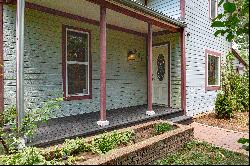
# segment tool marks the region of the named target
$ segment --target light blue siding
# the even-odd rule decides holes
[[[198,0],[186,0],[185,7],[185,21],[187,24],[186,33],[185,31],[186,41],[186,78],[187,110],[187,115],[193,115],[204,112],[208,111],[212,111],[214,107],[214,103],[216,95],[216,91],[205,91],[205,49],[207,49],[218,52],[222,53],[222,61],[228,52],[230,47],[230,43],[226,41],[225,37],[215,37],[214,35],[215,29],[211,27],[211,20],[209,19],[208,8],[208,1]],[[219,12],[222,12],[223,8],[219,8]],[[186,36],[189,32],[190,36]]]
[[[177,19],[180,17],[180,0],[149,0],[148,3],[148,7],[152,8],[166,15],[174,18]]]

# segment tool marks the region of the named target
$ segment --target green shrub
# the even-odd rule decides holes
[[[118,133],[115,131],[111,133],[106,133],[97,138],[95,138],[92,142],[92,151],[95,152],[100,153],[98,154],[106,153],[121,144],[127,144],[133,139],[134,133],[133,131],[129,131]]]
[[[157,134],[161,134],[165,132],[169,131],[173,129],[172,125],[171,125],[167,123],[159,123],[154,125],[154,130],[156,133]]]
[[[218,93],[217,96],[215,104],[215,112],[218,118],[231,118],[233,115],[233,109],[231,105],[231,100],[229,100],[229,97],[225,96],[223,92],[224,91],[222,91]]]
[[[80,138],[75,138],[77,139],[70,139],[72,140],[66,139],[65,141],[62,145],[61,154],[61,156],[68,156],[75,155],[81,152],[91,151],[90,150],[90,145],[86,143],[84,139]]]
[[[230,52],[226,57],[226,62],[222,67],[221,88],[222,92],[217,93],[217,95],[215,103],[215,112],[218,118],[231,118],[234,114],[235,111],[241,112],[250,110],[249,109],[249,70],[247,69],[245,70],[243,75],[236,73],[233,63],[233,56]]]
[[[22,150],[21,150],[16,153],[11,155],[1,156],[0,159],[0,164],[3,165],[61,165],[64,164],[55,160],[47,161],[43,155],[42,154],[40,149],[32,147],[27,147]]]
[[[240,138],[237,142],[243,145],[243,147],[242,145],[243,149],[246,149],[244,150],[249,151],[249,139],[245,138]]]

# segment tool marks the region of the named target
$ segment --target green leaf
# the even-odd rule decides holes
[[[221,6],[223,4],[224,0],[220,0],[218,4],[218,6]]]
[[[223,32],[221,31],[223,30],[218,30],[214,33],[215,37],[216,37]]]
[[[215,21],[211,23],[213,24],[210,26],[215,27],[224,27],[224,25],[225,27],[224,22],[219,21]]]
[[[238,141],[238,143],[245,144],[245,143],[249,143],[249,139],[244,138],[240,138]]]
[[[233,36],[232,32],[229,32],[226,38],[229,42],[233,40],[234,38],[234,34]]]
[[[225,12],[229,13],[233,13],[236,9],[236,5],[234,3],[226,2],[226,4],[225,2],[223,6],[225,11]]]

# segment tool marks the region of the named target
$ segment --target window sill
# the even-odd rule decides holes
[[[88,95],[84,96],[72,96],[64,97],[64,101],[68,101],[77,100],[92,99],[92,95]]]
[[[204,89],[206,89],[206,91],[216,91],[221,89],[221,87],[219,86],[208,86]]]

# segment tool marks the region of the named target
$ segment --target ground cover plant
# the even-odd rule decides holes
[[[249,163],[249,159],[246,155],[226,150],[218,147],[214,147],[214,146],[205,142],[192,141],[184,145],[184,147],[175,153],[167,156],[164,159],[156,161],[154,164],[161,165],[248,165]]]

